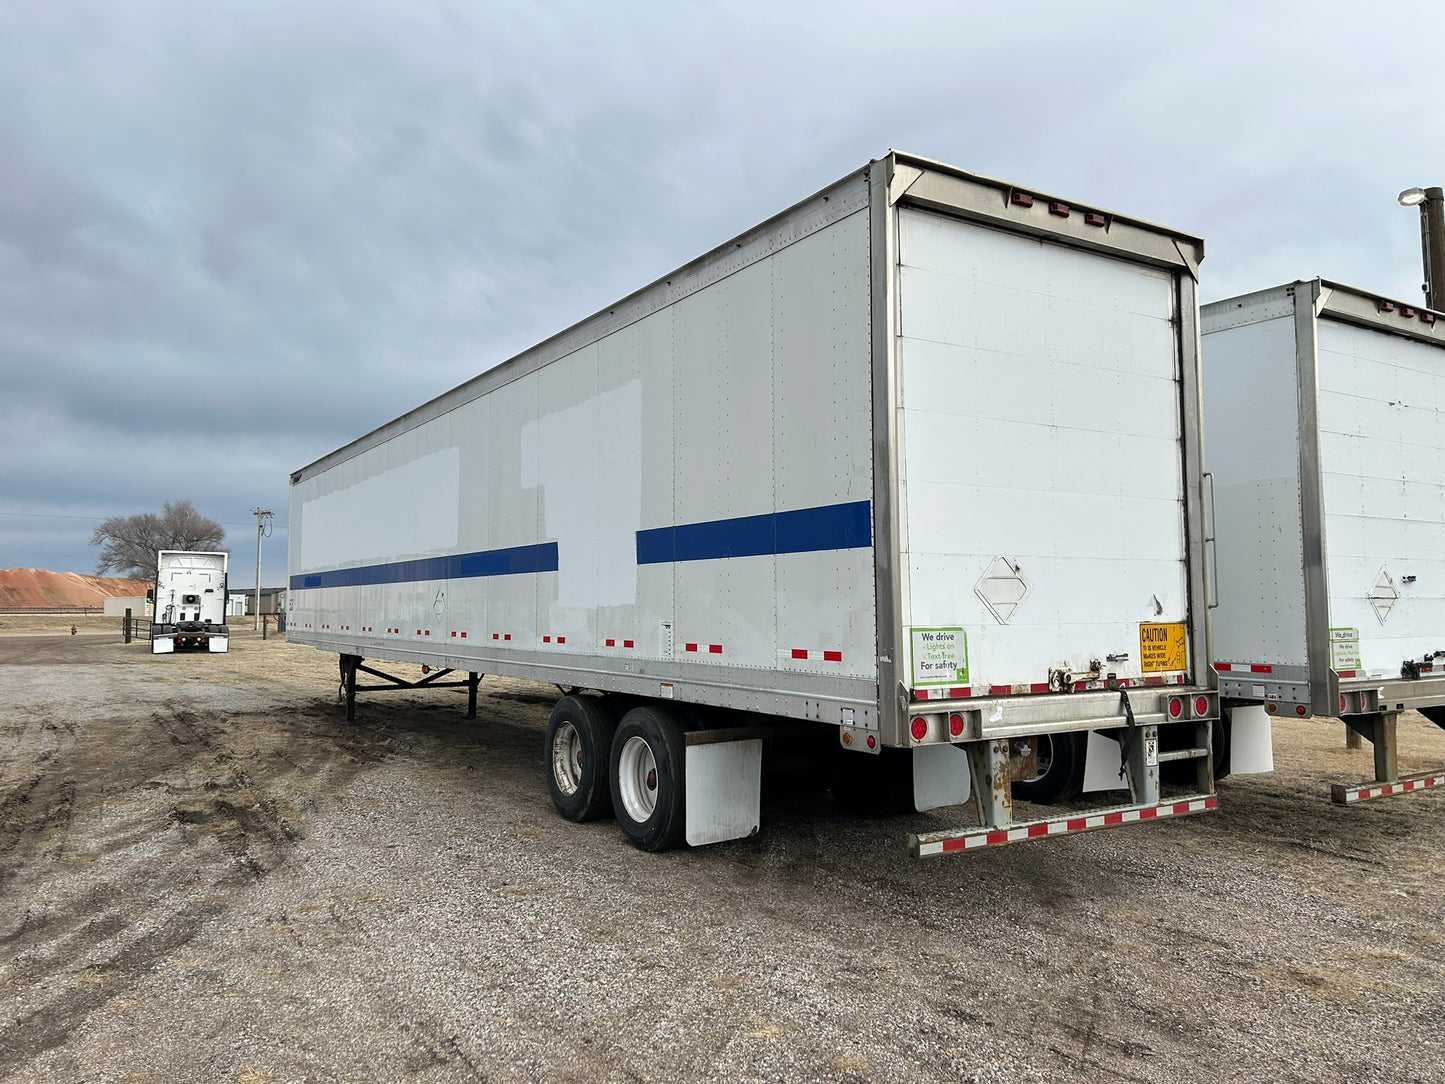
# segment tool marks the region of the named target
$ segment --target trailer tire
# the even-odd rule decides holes
[[[1082,792],[1088,733],[1069,732],[1033,736],[1031,740],[1038,743],[1039,774],[1032,779],[1013,781],[1011,792],[1014,799],[1042,805],[1047,805],[1075,798]]]
[[[568,696],[558,701],[550,716],[545,743],[549,793],[558,812],[566,819],[579,823],[605,817],[612,809],[609,770],[612,740],[616,726],[610,714],[596,697]]]
[[[1213,780],[1217,782],[1231,775],[1230,743],[1231,739],[1231,723],[1223,719],[1215,719],[1212,724],[1211,744],[1213,755]]]
[[[622,718],[612,742],[609,777],[613,810],[619,826],[632,844],[643,851],[659,852],[675,848],[683,842],[686,828],[685,805],[685,771],[686,749],[683,724],[670,712],[659,707],[645,706],[632,709]]]

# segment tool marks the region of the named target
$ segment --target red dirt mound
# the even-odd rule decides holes
[[[0,608],[43,607],[100,607],[105,597],[126,596],[142,596],[154,585],[146,581],[92,576],[73,573],[58,573],[33,569],[0,570]]]

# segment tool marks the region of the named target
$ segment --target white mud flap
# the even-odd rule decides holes
[[[1236,775],[1269,773],[1273,770],[1271,722],[1263,705],[1234,707],[1230,712],[1229,771]]]
[[[174,652],[174,638],[170,637],[156,637],[151,640],[152,654],[165,654]]]
[[[228,652],[228,637],[211,636],[208,640],[208,649],[210,653],[224,653]]]
[[[760,824],[760,806],[762,743],[761,738],[691,744],[686,747],[685,786],[686,843],[695,846],[751,836],[758,832]]]
[[[1121,745],[1116,741],[1095,731],[1089,731],[1087,737],[1085,768],[1082,790],[1085,794],[1113,790],[1128,789],[1127,775],[1121,773],[1122,762]]]
[[[946,744],[918,746],[913,751],[913,773],[914,805],[919,812],[966,803],[970,797],[970,771],[967,753],[965,747]]]

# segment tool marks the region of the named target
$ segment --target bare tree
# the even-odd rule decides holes
[[[200,514],[189,500],[164,503],[161,515],[145,514],[111,517],[96,527],[89,544],[102,547],[96,573],[103,576],[109,572],[136,579],[151,580],[155,575],[157,553],[162,550],[189,550],[218,551],[226,533],[219,523]]]

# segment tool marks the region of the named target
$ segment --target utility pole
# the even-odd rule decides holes
[[[1422,255],[1425,275],[1424,291],[1426,295],[1426,308],[1438,311],[1445,310],[1445,190],[1440,187],[1421,188],[1415,187],[1401,192],[1398,198],[1402,206],[1420,206]]]
[[[259,630],[261,626],[261,611],[260,607],[261,589],[261,582],[260,577],[262,540],[265,535],[269,535],[273,513],[269,509],[255,508],[251,511],[257,518],[257,537],[256,574],[254,592],[254,613],[255,629]]]

